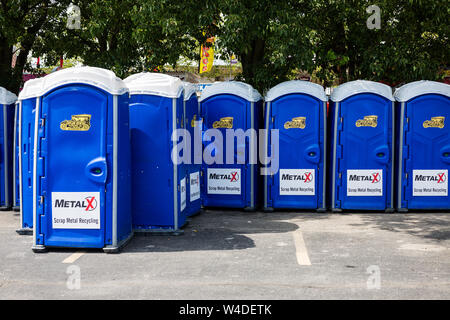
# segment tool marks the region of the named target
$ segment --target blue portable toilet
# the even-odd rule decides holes
[[[187,179],[186,165],[172,161],[172,152],[177,144],[171,140],[174,130],[183,128],[183,109],[184,105],[183,92],[183,84],[180,79],[167,75],[156,73],[140,73],[128,77],[125,82],[130,91],[130,116],[132,172],[132,204],[133,228],[135,232],[159,232],[177,234],[182,232],[181,228],[186,223]]]
[[[330,138],[328,139],[331,143],[330,158],[331,162],[329,183],[330,189],[330,204],[332,211],[351,210],[372,210],[394,212],[394,176],[395,132],[394,101],[391,88],[385,84],[369,81],[359,80],[346,83],[336,88],[331,95]]]
[[[20,152],[19,137],[19,129],[18,131],[19,125],[18,121],[19,119],[18,115],[19,113],[19,104],[17,103],[15,104],[14,123],[14,127],[13,150],[13,211],[20,211],[20,187],[19,164],[19,156]]]
[[[227,161],[226,130],[231,129],[236,131],[240,129],[245,133],[251,133],[253,129],[257,135],[262,121],[262,97],[251,85],[235,81],[214,84],[205,88],[199,99],[204,128],[204,157],[202,167],[202,185],[201,190],[202,203],[204,207],[218,207],[241,208],[247,210],[255,210],[259,201],[260,174],[256,160],[257,156],[252,152],[249,141],[250,134],[241,141],[234,139],[233,150],[229,152],[231,161]],[[214,130],[222,135],[223,139],[222,146],[213,136]],[[218,160],[211,159],[212,164],[205,162],[205,153]],[[257,144],[256,137],[253,143]]]
[[[12,188],[13,172],[13,156],[14,112],[15,104],[17,99],[16,95],[1,87],[0,88],[0,106],[2,107],[2,111],[0,115],[0,194],[0,210],[9,210],[12,206],[12,198],[13,192]]]
[[[20,227],[16,230],[18,234],[25,235],[32,235],[34,222],[33,211],[33,172],[34,140],[35,112],[37,106],[38,92],[41,87],[42,78],[37,78],[26,82],[23,89],[18,96],[17,129],[18,157],[19,193],[18,193],[20,212]]]
[[[270,175],[264,175],[264,210],[269,211],[280,208],[297,209],[315,209],[322,212],[326,210],[326,150],[327,97],[322,86],[306,81],[294,80],[278,84],[267,92],[265,99],[265,130],[279,130],[279,170]],[[272,154],[270,137],[268,133],[266,138],[267,153]]]
[[[188,218],[199,213],[201,209],[200,188],[201,160],[196,162],[196,158],[194,152],[198,152],[201,157],[202,148],[196,150],[193,148],[195,135],[201,138],[202,126],[200,112],[200,106],[198,102],[196,87],[194,84],[184,82],[184,111],[185,127],[188,131],[190,135],[191,147],[191,158],[189,163],[185,165],[186,169],[187,189],[187,198],[186,214]]]
[[[26,82],[23,92],[22,108],[26,102],[34,106],[35,111],[32,195],[33,225],[33,252],[42,252],[51,247],[84,248],[101,248],[106,252],[116,252],[132,237],[130,203],[130,150],[128,105],[129,101],[128,90],[123,82],[110,71],[98,68],[81,67],[65,69],[51,74],[35,82]]]
[[[398,148],[397,206],[399,211],[407,211],[411,209],[450,209],[450,199],[448,189],[448,175],[450,167],[450,130],[447,122],[450,117],[450,85],[432,81],[418,81],[404,85],[395,92],[395,98],[397,102],[398,122],[399,131]]]

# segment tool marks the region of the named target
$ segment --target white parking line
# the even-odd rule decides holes
[[[62,263],[67,264],[71,264],[73,263],[87,252],[81,251],[77,251],[79,252],[76,252],[64,260],[63,259]]]
[[[296,248],[296,253],[297,261],[299,265],[308,266],[312,265],[311,264],[308,254],[307,250],[303,237],[302,233],[299,228],[297,230],[293,232],[294,243]]]

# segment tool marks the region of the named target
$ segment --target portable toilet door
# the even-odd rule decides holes
[[[148,232],[178,234],[184,232],[180,229],[186,224],[187,178],[186,166],[182,163],[172,161],[172,153],[177,143],[171,139],[177,129],[183,129],[183,85],[180,79],[167,75],[156,73],[140,73],[128,77],[125,82],[129,89],[131,97],[129,110],[130,116],[132,172],[132,206],[133,228],[135,232]]]
[[[241,82],[230,81],[230,82],[217,83],[205,88],[199,100],[204,126],[204,146],[202,170],[202,203],[204,207],[220,207],[241,208],[247,210],[255,210],[259,201],[259,174],[256,154],[250,152],[250,146],[249,139],[251,132],[246,130],[254,130],[257,136],[260,127],[262,108],[262,97],[256,90],[249,85]],[[227,149],[226,132],[230,129],[234,130],[234,133],[239,134],[237,130],[241,129],[245,133],[249,133],[248,137],[243,140],[234,139],[233,145],[234,149],[227,158]],[[223,143],[217,142],[212,135],[221,133]],[[205,155],[212,158],[206,160]],[[256,137],[253,142],[257,144]]]
[[[314,209],[322,212],[326,210],[325,188],[326,170],[326,104],[328,99],[322,86],[307,81],[293,80],[279,84],[268,91],[265,100],[265,123],[267,147],[267,154],[274,156],[272,151],[271,144],[278,143],[279,155],[278,165],[273,174],[264,176],[264,210],[269,211],[280,208],[301,209]],[[279,141],[271,141],[269,130],[279,130]]]
[[[332,211],[351,210],[374,210],[390,212],[394,211],[394,174],[393,170],[394,166],[395,141],[394,106],[392,91],[389,86],[380,83],[369,81],[360,80],[346,83],[336,88],[331,95],[332,104],[331,109],[331,158],[332,162],[330,174],[331,198],[331,207]]]
[[[37,78],[26,82],[23,89],[20,93],[18,99],[18,113],[17,128],[18,132],[17,136],[19,149],[18,152],[19,183],[20,225],[16,232],[21,235],[32,235],[34,223],[33,210],[33,174],[34,140],[35,112],[38,98],[35,93],[36,89],[41,87],[42,78]]]
[[[13,150],[13,211],[20,211],[20,187],[19,164],[19,157],[20,153],[19,136],[19,105],[17,102],[15,106],[14,121],[14,127]]]
[[[13,192],[12,188],[13,156],[13,143],[14,109],[17,96],[14,94],[1,87],[0,88],[0,106],[2,107],[2,111],[0,114],[0,169],[0,210],[9,210],[12,206],[12,198]]]
[[[450,117],[450,85],[432,81],[417,81],[405,85],[398,89],[395,94],[399,123],[398,156],[397,205],[399,211],[406,211],[410,209],[450,209],[450,199],[448,189],[448,177],[450,166],[450,130],[447,122]]]
[[[195,141],[195,137],[199,137],[201,140],[202,125],[198,100],[196,92],[196,86],[190,83],[184,82],[184,117],[185,129],[189,132],[190,140],[190,160],[186,167],[187,172],[186,176],[187,182],[187,201],[186,214],[188,218],[199,213],[201,209],[200,188],[201,160],[202,149],[200,144],[196,149],[194,145]],[[195,152],[199,153],[196,158]]]
[[[33,251],[41,252],[50,247],[85,248],[101,248],[106,252],[117,252],[131,237],[130,186],[130,150],[128,105],[129,99],[128,90],[123,82],[110,71],[98,68],[81,67],[65,69],[46,76],[31,89],[36,97],[36,110],[34,139],[33,178],[33,214],[34,220]]]

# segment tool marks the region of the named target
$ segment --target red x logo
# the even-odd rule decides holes
[[[445,181],[444,179],[445,177],[445,173],[441,173],[439,174],[438,172],[438,182],[436,183],[441,183]]]
[[[305,173],[305,181],[304,181],[305,183],[313,181],[312,180],[312,176],[311,178],[312,173]]]
[[[95,199],[95,197],[91,197],[90,201],[89,198],[86,198],[86,199],[88,203],[87,207],[85,211],[89,211],[90,209],[94,210],[95,209],[93,205],[93,203]]]
[[[374,173],[372,174],[373,178],[372,183],[380,182],[379,181],[379,173]]]
[[[237,172],[232,173],[234,172],[231,173],[232,176],[230,182],[238,181],[236,180],[238,179]]]

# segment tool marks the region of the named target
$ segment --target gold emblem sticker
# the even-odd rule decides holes
[[[445,124],[445,117],[441,116],[436,116],[438,117],[433,117],[429,120],[425,120],[423,123],[423,127],[426,128],[440,128],[440,129],[444,128]]]
[[[364,119],[360,119],[356,121],[356,127],[373,127],[373,128],[377,127],[377,120],[378,116],[374,115],[368,115],[370,116],[365,116]]]
[[[60,126],[61,130],[68,131],[87,131],[90,129],[91,125],[90,123],[91,115],[87,114],[82,114],[80,115],[72,115],[72,118],[69,120],[65,120],[61,122]]]
[[[197,125],[195,123],[196,119],[196,115],[194,115],[192,120],[191,121],[191,127],[195,127]]]
[[[233,117],[224,117],[219,120],[220,121],[215,121],[213,124],[213,128],[225,128],[229,129],[233,128]]]
[[[284,127],[286,129],[296,128],[303,129],[306,127],[306,117],[296,117],[289,121],[285,122]]]

